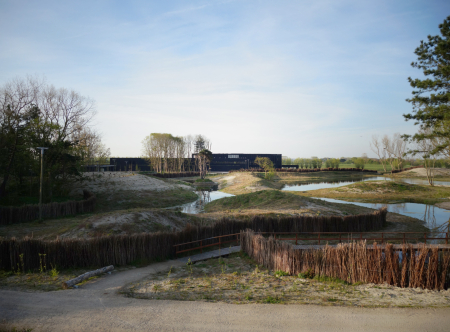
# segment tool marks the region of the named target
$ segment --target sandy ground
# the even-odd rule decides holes
[[[83,286],[78,289],[41,293],[34,293],[0,290],[0,322],[9,326],[33,328],[33,332],[44,331],[266,331],[402,331],[408,332],[417,331],[448,331],[450,322],[450,309],[427,309],[332,307],[308,305],[248,304],[239,305],[218,303],[179,301],[145,300],[126,298],[116,293],[125,284],[139,280],[151,274],[166,270],[173,266],[183,266],[179,261],[168,261],[162,263],[105,276]]]
[[[151,299],[218,302],[237,304],[259,303],[264,302],[270,297],[284,304],[307,304],[376,307],[450,307],[450,290],[440,291],[434,291],[417,288],[403,288],[386,285],[367,284],[351,285],[333,282],[322,282],[290,276],[277,277],[273,272],[256,265],[250,258],[233,256],[228,258],[218,259],[212,259],[189,266],[179,267],[153,274],[136,283],[132,283],[126,286],[124,292],[133,297],[144,299]]]
[[[79,183],[73,194],[81,194],[83,189],[89,190],[95,193],[100,193],[115,190],[141,191],[146,190],[157,191],[161,191],[179,188],[187,189],[191,189],[191,187],[182,184],[170,183],[170,181],[166,181],[139,174],[127,172],[107,172],[103,173],[86,173],[85,180]]]
[[[425,168],[419,168],[411,170],[410,170],[395,174],[395,176],[408,177],[412,176],[415,177],[425,177],[427,176]],[[435,168],[434,171],[434,176],[450,177],[450,169],[442,168]]]
[[[443,203],[438,203],[434,205],[440,208],[450,210],[450,202],[441,202]]]
[[[183,216],[161,210],[145,209],[136,209],[131,211],[123,211],[94,215],[85,219],[77,228],[74,228],[67,232],[59,235],[60,237],[81,238],[88,238],[97,233],[104,234],[125,235],[131,233],[153,232],[160,231],[179,231],[183,229],[188,222],[192,224],[192,220]]]

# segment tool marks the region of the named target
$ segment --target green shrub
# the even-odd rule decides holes
[[[277,277],[288,276],[289,274],[287,272],[280,270],[276,271],[275,272],[275,276]]]
[[[313,272],[311,268],[306,271],[307,272],[299,273],[298,276],[300,278],[306,279],[310,279],[314,278],[315,275],[314,270]]]

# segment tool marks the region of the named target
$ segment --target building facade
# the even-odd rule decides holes
[[[212,154],[212,159],[210,163],[210,171],[215,172],[227,172],[231,170],[235,170],[253,168],[260,168],[254,162],[257,157],[268,157],[273,163],[275,168],[282,168],[282,154],[250,154],[228,153],[220,153],[218,154]],[[151,167],[148,161],[143,158],[110,158],[110,165],[112,165],[111,170],[120,171],[152,171]],[[193,154],[190,164],[195,168],[195,154]],[[193,169],[190,171],[194,171],[197,169]]]

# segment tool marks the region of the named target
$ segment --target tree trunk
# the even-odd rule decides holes
[[[75,278],[62,283],[62,288],[67,289],[87,279],[97,275],[111,271],[114,269],[114,265],[109,265],[111,266],[104,267],[100,269],[93,271],[85,273]]]

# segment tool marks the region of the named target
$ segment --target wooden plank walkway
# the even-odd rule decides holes
[[[199,254],[183,257],[177,260],[187,264],[189,262],[189,258],[191,263],[194,263],[200,261],[206,260],[211,258],[215,258],[228,255],[232,253],[239,252],[240,250],[240,246],[233,246],[235,247],[230,247],[206,252]]]

